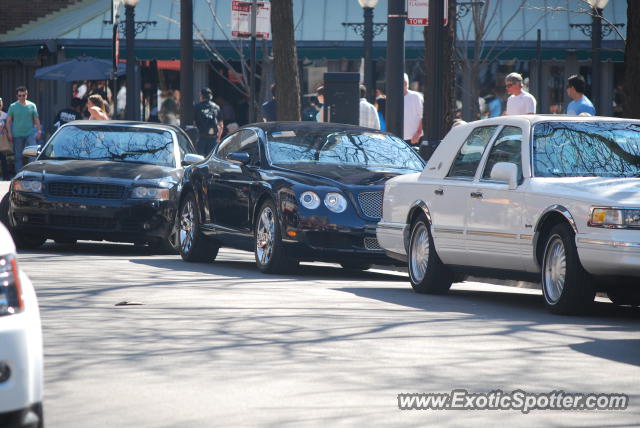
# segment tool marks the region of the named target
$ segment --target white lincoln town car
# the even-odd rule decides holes
[[[412,287],[418,293],[445,293],[459,275],[470,274],[509,279],[536,278],[541,282],[545,303],[552,312],[567,314],[584,312],[592,305],[596,291],[605,291],[615,304],[640,305],[640,121],[600,117],[524,115],[507,116],[473,122],[453,128],[435,151],[423,172],[396,177],[386,182],[383,203],[383,216],[377,227],[377,239],[390,256],[407,262]]]

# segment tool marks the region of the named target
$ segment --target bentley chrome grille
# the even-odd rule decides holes
[[[383,191],[378,191],[376,192],[365,192],[358,194],[358,200],[361,209],[364,214],[368,217],[379,219],[382,217],[382,213]]]
[[[78,183],[52,182],[47,184],[48,193],[54,196],[92,198],[103,199],[122,199],[124,191],[124,186],[107,184],[89,183]]]

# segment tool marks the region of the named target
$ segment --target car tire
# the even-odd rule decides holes
[[[180,216],[176,214],[170,231],[168,235],[164,238],[159,239],[152,241],[149,245],[150,252],[153,254],[162,254],[173,255],[179,253],[180,241],[180,229],[179,220]]]
[[[450,288],[453,281],[453,276],[451,272],[442,262],[436,252],[432,236],[430,230],[430,226],[426,216],[420,215],[412,224],[409,245],[408,264],[408,268],[411,284],[415,292],[422,294],[442,294],[447,292]]]
[[[542,260],[542,269],[541,276],[542,288],[545,304],[552,313],[568,315],[587,313],[592,307],[596,291],[594,282],[590,275],[585,271],[580,262],[575,243],[575,234],[568,224],[563,223],[555,226],[549,231],[546,238]]]
[[[272,200],[267,200],[261,206],[258,212],[254,229],[254,236],[255,248],[254,252],[256,265],[261,272],[270,274],[277,273],[285,273],[295,269],[298,265],[299,261],[291,258],[287,256],[282,242],[280,226],[275,205]]]
[[[640,290],[629,288],[631,287],[612,286],[607,289],[607,296],[615,305],[620,306],[624,306],[626,305],[634,307],[640,306]]]
[[[219,250],[219,246],[214,242],[207,239],[200,231],[200,226],[197,205],[194,193],[190,193],[185,196],[180,205],[178,216],[179,223],[178,234],[179,251],[183,260],[189,262],[210,262],[215,260]]]
[[[42,246],[46,240],[46,237],[30,234],[23,232],[18,232],[11,228],[9,220],[10,193],[6,193],[0,202],[0,222],[2,222],[11,233],[15,244],[18,249],[36,249]]]
[[[340,265],[345,269],[352,270],[365,271],[371,268],[372,266],[371,264],[352,262],[341,262]]]

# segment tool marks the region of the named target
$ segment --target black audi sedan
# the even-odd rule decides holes
[[[297,265],[299,261],[323,261],[336,262],[349,269],[366,269],[372,264],[390,264],[395,262],[388,258],[377,242],[375,229],[382,212],[383,189],[385,181],[397,175],[422,171],[425,162],[405,142],[387,133],[349,125],[300,122],[274,122],[246,126],[224,139],[205,161],[194,165],[184,175],[180,207],[179,248],[182,258],[187,261],[213,261],[221,245],[254,252],[257,268],[266,273],[283,272]]]
[[[18,246],[25,248],[34,248],[42,245],[47,238],[63,243],[72,243],[78,240],[101,240],[149,245],[155,250],[165,252],[176,248],[176,232],[175,223],[180,193],[179,185],[185,166],[205,159],[197,154],[190,139],[180,128],[167,125],[121,121],[75,121],[61,127],[40,150],[35,146],[26,148],[23,155],[36,158],[24,167],[11,182],[10,191],[2,202],[1,214],[11,231]]]

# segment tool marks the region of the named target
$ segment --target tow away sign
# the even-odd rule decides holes
[[[232,37],[243,38],[251,37],[251,9],[252,1],[248,0],[232,0],[232,14],[231,18],[232,24]],[[268,39],[271,31],[270,16],[271,4],[267,1],[257,1],[256,28],[256,37]]]
[[[415,26],[425,26],[429,25],[428,19],[429,11],[429,0],[408,0],[407,5],[407,24]],[[444,24],[447,25],[448,21],[448,0],[444,0]],[[435,0],[438,1],[443,1],[443,0]]]

